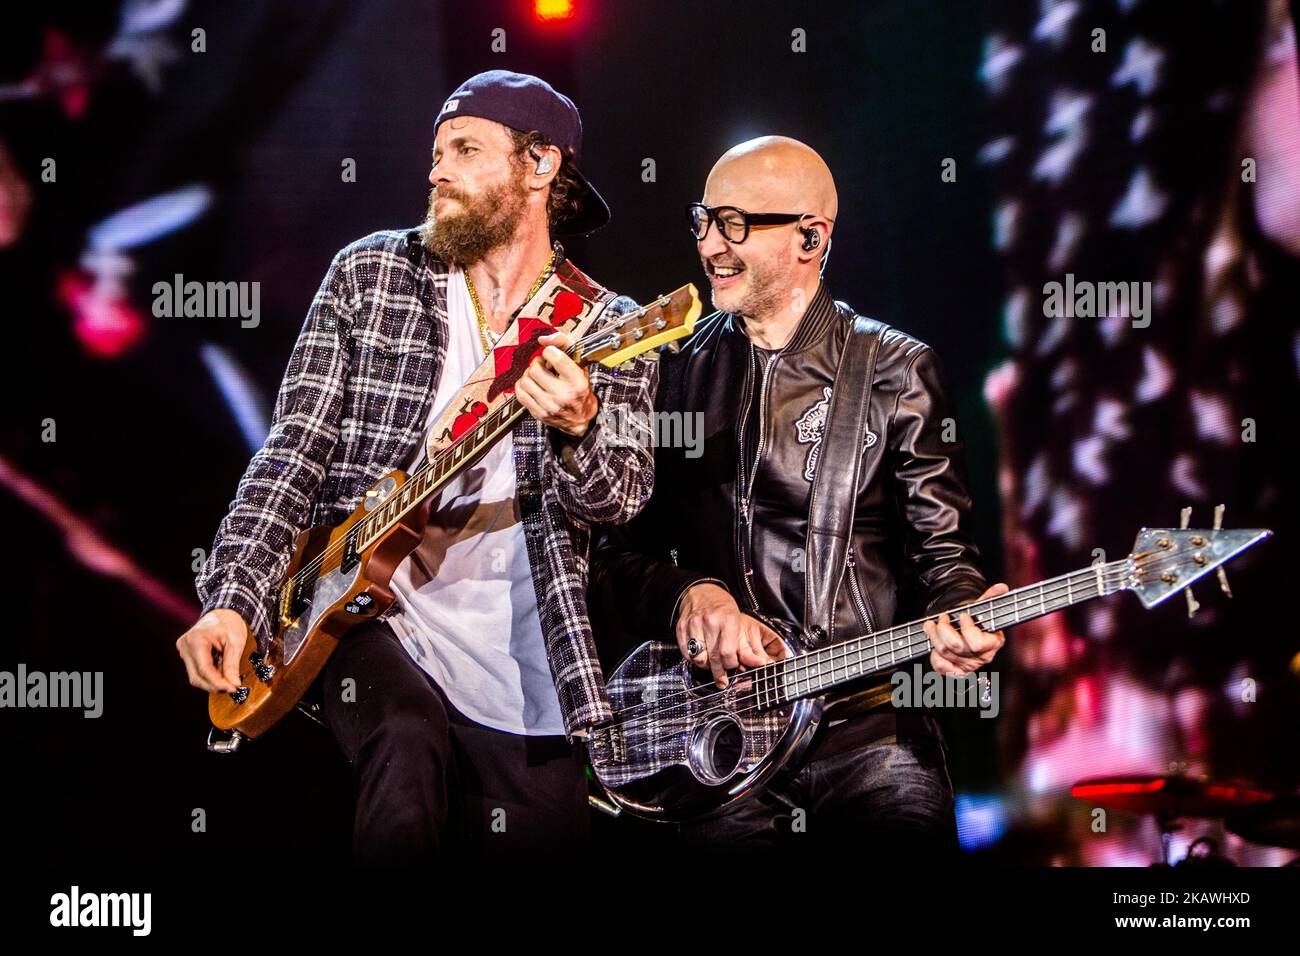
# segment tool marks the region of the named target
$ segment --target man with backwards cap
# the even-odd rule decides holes
[[[811,498],[836,372],[855,318],[851,309],[834,300],[821,274],[838,210],[832,173],[814,149],[788,137],[766,136],[736,145],[715,163],[701,201],[688,206],[690,228],[718,311],[698,323],[693,336],[660,362],[656,409],[660,415],[702,415],[703,450],[660,447],[656,459],[656,487],[650,503],[628,526],[611,530],[592,558],[598,606],[618,609],[604,625],[638,639],[675,639],[682,655],[725,687],[741,672],[783,657],[784,647],[764,618],[804,625]],[[960,443],[946,437],[949,408],[937,357],[926,344],[899,330],[879,325],[867,333],[880,339],[872,381],[852,402],[868,402],[858,487],[841,492],[852,515],[846,556],[832,562],[844,573],[828,604],[829,626],[812,625],[822,647],[896,624],[906,582],[915,582],[916,616],[926,615],[932,667],[946,676],[965,675],[992,661],[1005,635],[983,632],[966,613],[951,618],[941,611],[1008,591],[1004,583],[987,587],[970,533],[970,509]],[[957,847],[953,797],[939,725],[926,713],[892,708],[888,682],[832,698],[821,729],[798,771],[712,815],[680,825],[683,838],[708,843],[799,846],[825,838],[839,850],[861,840],[873,848],[946,854]]]
[[[642,357],[612,373],[598,365],[587,374],[565,354],[566,334],[542,335],[542,350],[512,386],[527,415],[476,464],[434,495],[425,538],[391,577],[396,602],[382,618],[355,627],[344,637],[321,676],[323,716],[353,769],[356,803],[354,847],[361,862],[403,862],[470,839],[487,850],[583,839],[588,829],[587,791],[575,739],[612,716],[591,639],[585,596],[589,525],[627,522],[649,498],[654,458],[643,444],[602,432],[599,410],[626,421],[649,416],[657,365]],[[582,123],[573,102],[536,77],[496,70],[474,76],[448,97],[436,120],[428,215],[420,229],[375,232],[338,252],[308,313],[278,396],[270,436],[250,464],[196,584],[205,614],[177,643],[192,685],[208,691],[235,692],[246,627],[265,638],[271,625],[268,597],[291,557],[293,536],[309,522],[339,524],[376,480],[396,467],[411,471],[425,459],[426,437],[524,305],[558,267],[580,277],[604,309],[596,323],[636,307],[573,270],[552,235],[582,235],[605,225],[610,210],[578,169]]]

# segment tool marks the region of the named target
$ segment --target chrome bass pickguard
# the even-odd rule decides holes
[[[282,636],[284,663],[291,662],[310,631],[327,611],[345,594],[352,588],[360,572],[360,562],[352,562],[346,571],[342,565],[316,578],[308,596],[295,595],[294,607],[299,613],[289,626],[284,629]],[[365,511],[370,512],[382,504],[396,491],[398,484],[394,476],[386,476],[366,492],[362,503]]]
[[[321,618],[355,583],[360,573],[361,566],[358,562],[346,573],[339,567],[318,577],[308,597],[300,599],[301,612],[283,632],[282,639],[284,664],[292,661],[307,635]]]

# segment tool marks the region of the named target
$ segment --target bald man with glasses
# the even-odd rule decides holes
[[[744,142],[721,156],[708,177],[702,201],[688,205],[689,226],[718,311],[702,321],[680,352],[662,357],[656,411],[702,416],[703,449],[656,448],[656,487],[648,506],[630,525],[607,531],[593,559],[593,604],[601,608],[597,634],[608,649],[674,635],[684,658],[725,687],[739,673],[778,660],[784,649],[769,622],[783,621],[802,628],[813,646],[824,646],[892,626],[907,611],[919,616],[1007,592],[1005,583],[989,587],[978,564],[960,442],[946,440],[945,420],[952,417],[938,361],[929,346],[889,325],[870,323],[878,342],[874,377],[852,400],[868,403],[858,486],[834,492],[851,517],[846,566],[829,602],[830,628],[806,627],[805,563],[812,491],[837,370],[856,317],[850,308],[834,300],[822,276],[839,206],[831,172],[815,150],[790,138],[773,136]],[[947,855],[956,848],[954,797],[941,729],[928,711],[893,707],[889,683],[876,675],[830,699],[821,730],[796,771],[706,818],[678,825],[682,836],[693,842],[773,846],[808,835],[845,845]],[[933,647],[929,663],[943,675],[963,676],[989,663],[1005,639],[1002,632],[983,632],[966,613],[925,626]]]

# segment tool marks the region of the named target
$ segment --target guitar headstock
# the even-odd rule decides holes
[[[654,348],[666,345],[691,334],[703,308],[694,284],[687,284],[671,293],[662,296],[589,335],[581,357],[584,363],[599,363],[612,368]]]
[[[1184,509],[1181,528],[1142,529],[1136,537],[1133,550],[1128,559],[1131,571],[1128,589],[1135,592],[1146,608],[1150,608],[1209,573],[1217,570],[1221,588],[1231,597],[1223,565],[1234,557],[1272,534],[1270,529],[1224,529],[1219,527],[1224,509],[1222,505],[1216,507],[1214,528],[1186,528],[1191,508]],[[1188,591],[1189,615],[1198,606]]]

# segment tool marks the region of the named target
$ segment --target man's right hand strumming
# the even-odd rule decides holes
[[[719,688],[728,684],[726,671],[730,669],[759,667],[783,658],[785,650],[780,638],[773,630],[754,617],[741,612],[735,600],[727,590],[712,583],[702,583],[691,586],[684,594],[676,627],[677,643],[684,657],[698,667],[710,669]],[[701,649],[697,654],[691,654],[689,644],[693,638]]]
[[[176,646],[186,668],[190,685],[209,692],[236,692],[239,685],[239,661],[248,638],[248,628],[242,617],[232,609],[217,608],[205,614],[186,632],[178,639]],[[221,663],[220,670],[215,660],[219,657]]]

